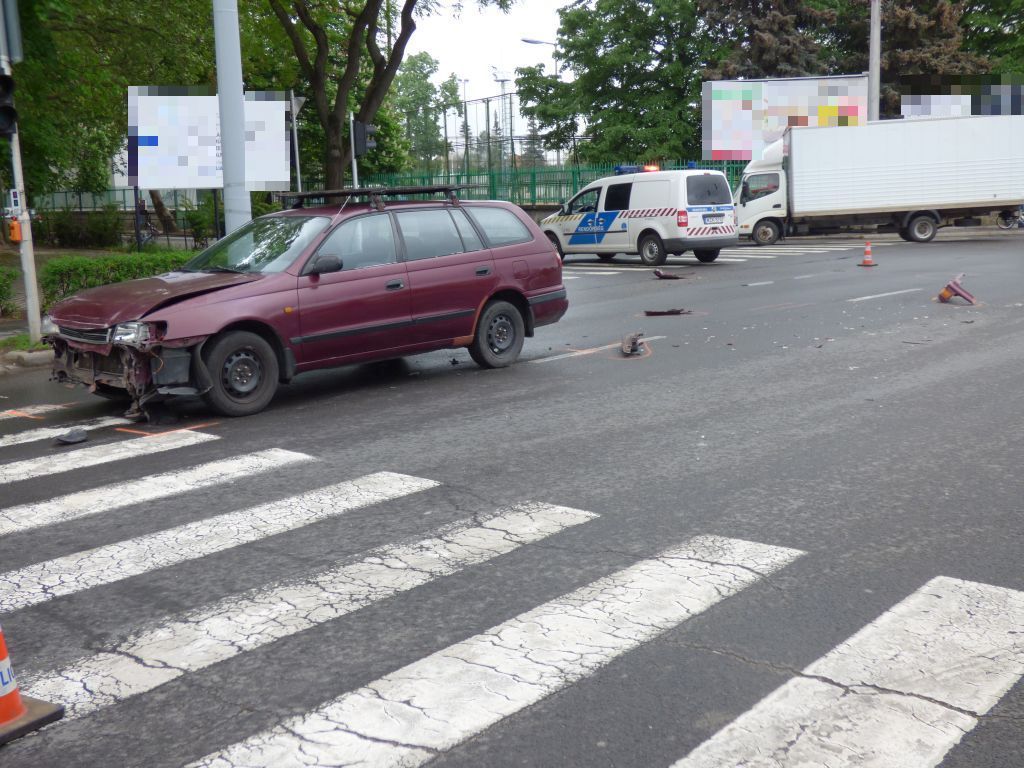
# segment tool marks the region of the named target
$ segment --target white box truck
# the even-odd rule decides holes
[[[850,226],[876,225],[894,229],[907,241],[929,242],[943,226],[977,226],[982,214],[1012,215],[1024,201],[1024,116],[974,116],[964,117],[878,121],[859,127],[788,128],[782,138],[766,148],[761,159],[748,163],[735,197],[739,235],[762,245],[772,244],[783,235]]]

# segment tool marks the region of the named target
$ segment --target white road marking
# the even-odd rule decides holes
[[[528,362],[537,364],[550,362],[582,356],[590,355],[613,348],[621,347],[622,343],[619,342],[588,349],[574,351],[542,358],[531,360]],[[661,335],[659,336],[646,336],[642,337],[642,341],[652,341],[661,340],[668,337]]]
[[[249,455],[213,461],[182,470],[153,475],[130,481],[77,492],[40,502],[21,505],[0,511],[0,536],[66,521],[141,503],[177,495],[228,482],[295,463],[314,460],[311,456],[280,449],[270,449]]]
[[[744,287],[754,287],[770,285],[774,284],[774,281],[761,281],[763,282],[758,282],[743,284]]]
[[[19,408],[8,409],[0,412],[0,421],[16,418],[32,417],[51,412],[61,410],[69,406],[65,404],[47,404],[43,405],[36,405]]]
[[[852,303],[865,301],[880,298],[916,292],[923,290],[922,288],[913,288],[879,294],[848,299],[847,301]]]
[[[776,259],[778,255],[769,253],[749,253],[738,251],[734,252],[729,252],[727,255],[731,257],[741,257],[745,259],[766,260]],[[722,253],[727,254],[724,250]]]
[[[468,639],[423,658],[372,683],[194,763],[193,767],[270,766],[277,768],[312,765],[419,766],[509,716],[594,673],[617,658],[787,565],[802,552],[744,541],[708,536],[697,538],[574,591]]]
[[[805,669],[803,675],[783,685],[673,766],[677,768],[715,768],[741,765],[745,768],[776,768],[828,765],[832,768],[924,768],[938,765],[945,755],[1024,674],[1024,592],[939,576]]]
[[[218,440],[219,436],[188,430],[179,430],[173,432],[125,440],[118,442],[56,452],[43,456],[0,465],[0,484],[9,483],[98,465],[119,460],[138,457],[175,449],[194,446],[204,442]]]
[[[792,279],[797,280],[810,279],[816,277],[825,275],[823,273],[819,273],[817,274],[811,274],[796,276]]]
[[[22,673],[22,685],[28,695],[64,703],[68,719],[79,717],[129,697],[149,691],[173,679],[361,609],[366,606],[507,553],[598,517],[586,511],[538,503],[524,503],[478,518],[446,526],[427,539],[408,544],[383,547],[369,553],[359,561],[233,596],[187,613],[174,620],[134,634],[118,645],[80,660],[57,673],[38,678]]]
[[[57,427],[46,427],[27,430],[8,435],[0,436],[0,448],[43,440],[51,440],[73,429],[79,429],[90,431],[111,426],[121,426],[133,423],[129,420],[121,417],[104,417],[97,419],[75,423],[71,423]]]
[[[160,568],[184,562],[292,530],[357,509],[437,486],[435,481],[387,472],[377,473],[248,509],[244,509],[36,564],[0,575],[0,613],[13,611],[93,587],[112,583]]]
[[[721,256],[715,260],[715,263],[740,263],[748,261],[746,258],[737,258],[723,257]]]

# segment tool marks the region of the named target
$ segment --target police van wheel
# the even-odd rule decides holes
[[[598,256],[600,260],[605,262],[610,261],[614,258],[616,254],[606,253],[599,253]]]
[[[752,234],[752,239],[756,245],[771,245],[777,242],[781,235],[781,230],[776,222],[768,221],[757,222]]]
[[[550,233],[545,233],[547,237],[558,254],[559,258],[564,262],[565,255],[558,239],[555,235],[549,232]]]
[[[712,263],[717,259],[720,253],[720,249],[715,249],[713,250],[695,250],[694,254],[698,261],[702,263]]]
[[[665,263],[667,255],[663,242],[656,234],[650,233],[643,236],[640,240],[638,248],[641,262],[647,266],[659,266]]]

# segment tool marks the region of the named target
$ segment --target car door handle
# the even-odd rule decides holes
[[[779,209],[782,207],[781,203],[777,203],[772,206],[774,210],[775,209]]]
[[[404,288],[404,282],[401,280],[394,280],[389,282],[385,286],[387,290],[398,290]]]
[[[478,267],[474,273],[478,276],[486,276],[491,273],[491,269],[487,265],[482,267]]]

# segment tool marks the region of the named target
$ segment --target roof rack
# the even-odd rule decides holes
[[[294,200],[293,208],[302,208],[305,200],[312,199],[345,198],[344,206],[352,197],[368,197],[373,207],[381,211],[384,207],[382,198],[415,195],[444,193],[453,205],[459,205],[457,190],[469,189],[472,185],[435,185],[431,186],[382,187],[344,188],[336,190],[279,193],[279,198],[283,200]]]

